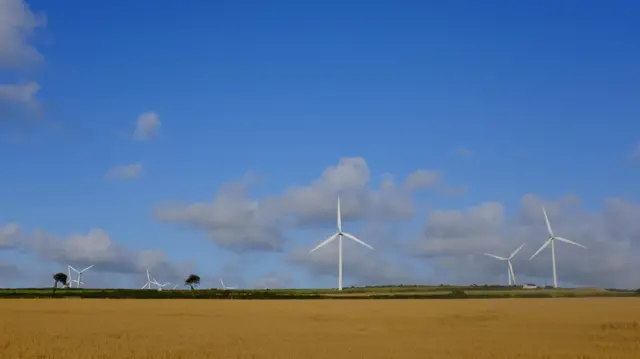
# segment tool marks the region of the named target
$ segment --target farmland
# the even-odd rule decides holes
[[[333,358],[395,358],[480,358],[552,358],[565,359],[606,358],[640,358],[640,315],[637,298],[568,298],[564,299],[440,300],[290,300],[268,301],[202,300],[93,300],[7,299],[0,301],[0,358],[62,358],[66,359],[117,358]]]

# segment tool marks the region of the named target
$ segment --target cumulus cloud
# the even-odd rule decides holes
[[[29,42],[36,29],[45,25],[45,18],[43,14],[34,14],[30,9],[27,3],[22,0],[2,0],[0,4],[0,69],[8,70],[25,69],[42,61],[42,55]],[[35,96],[40,89],[40,85],[34,81],[6,84],[0,84],[0,122],[22,116],[25,109],[31,111],[38,109],[38,103]]]
[[[127,275],[144,273],[146,269],[152,270],[157,279],[176,281],[183,280],[184,276],[193,270],[193,263],[187,263],[178,265],[169,260],[161,250],[149,249],[134,251],[114,241],[104,229],[94,228],[85,234],[72,234],[65,238],[60,238],[40,230],[30,233],[24,233],[16,223],[10,223],[0,228],[0,247],[5,246],[31,254],[50,263],[56,263],[62,266],[71,265],[77,268],[95,265],[91,273],[106,273]]]
[[[4,0],[0,2],[0,68],[16,68],[36,63],[42,60],[42,56],[35,47],[28,42],[38,27],[42,27],[47,23],[44,14],[36,14],[32,12],[28,4],[22,0]]]
[[[40,90],[40,85],[36,82],[25,82],[27,83],[13,84],[0,84],[0,101],[14,102],[31,107],[36,106],[37,102],[36,103],[35,97],[36,93]]]
[[[431,171],[425,170],[419,170],[407,176],[404,184],[409,190],[421,189],[429,187],[438,184],[442,178],[440,171],[432,170]]]
[[[636,261],[640,253],[640,224],[637,219],[640,214],[640,206],[621,199],[605,199],[602,211],[597,212],[587,211],[581,208],[578,196],[566,196],[548,202],[534,195],[524,195],[521,201],[519,210],[511,216],[506,216],[504,207],[498,202],[483,203],[462,211],[434,211],[429,214],[422,237],[409,245],[409,252],[415,256],[428,259],[438,274],[455,273],[457,280],[467,283],[485,283],[489,279],[505,276],[506,270],[503,263],[481,255],[485,252],[505,256],[522,244],[527,244],[513,261],[517,276],[532,278],[548,278],[551,284],[551,255],[548,249],[529,262],[529,257],[543,244],[547,237],[541,206],[546,207],[555,234],[575,241],[587,246],[587,250],[564,243],[556,243],[556,255],[559,282],[567,284],[630,287],[638,287],[640,282],[640,262]]]
[[[36,233],[28,244],[28,249],[37,254],[39,257],[59,263],[82,267],[94,264],[97,271],[121,273],[141,273],[147,269],[160,271],[164,275],[172,275],[180,272],[166,257],[162,251],[154,249],[136,251],[132,251],[113,241],[106,231],[98,228],[93,228],[86,234],[73,234],[63,239],[41,232]]]
[[[135,163],[133,164],[116,166],[109,169],[105,175],[105,178],[111,180],[122,180],[135,179],[139,177],[142,173],[143,166],[142,163]]]
[[[288,229],[311,227],[336,221],[337,196],[341,196],[341,208],[343,221],[370,219],[381,221],[394,221],[411,219],[414,213],[413,194],[415,190],[428,187],[437,182],[432,179],[441,176],[433,171],[420,170],[408,176],[403,185],[397,185],[392,175],[384,175],[377,188],[372,188],[370,170],[365,160],[359,157],[341,158],[338,164],[325,169],[319,178],[306,185],[287,188],[281,195],[267,197],[257,200],[248,199],[247,189],[253,182],[247,179],[227,184],[220,189],[212,202],[202,202],[189,204],[179,203],[166,204],[155,208],[154,215],[158,220],[197,228],[206,232],[211,240],[217,244],[237,252],[260,251],[283,251],[285,240],[284,231]]]
[[[153,112],[145,112],[140,115],[137,120],[135,129],[132,137],[136,140],[143,141],[149,140],[153,138],[158,134],[161,124],[160,118],[157,113]]]

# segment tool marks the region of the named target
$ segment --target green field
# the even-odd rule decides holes
[[[471,299],[490,298],[541,298],[564,297],[621,297],[640,296],[640,291],[596,288],[524,289],[520,287],[480,286],[466,287],[444,286],[383,286],[379,287],[359,287],[347,288],[340,292],[333,289],[281,289],[259,290],[235,290],[199,289],[194,291],[186,290],[165,290],[161,291],[132,289],[59,289],[53,294],[52,288],[32,288],[0,289],[0,298],[73,298],[154,299],[314,299],[436,299],[467,298]]]

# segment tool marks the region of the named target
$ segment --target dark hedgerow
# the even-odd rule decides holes
[[[346,295],[334,292],[310,290],[306,291],[290,290],[227,290],[211,289],[189,290],[165,290],[161,291],[151,290],[125,289],[73,289],[63,288],[57,290],[55,298],[77,298],[96,299],[100,298],[117,299],[210,299],[243,300],[271,300],[292,299],[299,300],[312,299],[357,300],[372,299],[376,300],[385,299],[389,300],[398,299],[431,299],[435,300],[452,299],[470,299],[527,298],[580,297],[608,296],[606,297],[640,296],[640,290],[597,292],[591,293],[564,291],[554,292],[514,290],[510,291],[495,291],[480,293],[460,287],[452,287],[448,293],[426,291],[422,293],[393,291],[387,292],[374,290],[369,292],[363,291],[362,295]],[[51,288],[34,288],[32,289],[0,289],[0,298],[51,298]]]

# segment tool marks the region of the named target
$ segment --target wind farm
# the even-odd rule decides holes
[[[548,238],[543,244],[528,260],[534,259],[544,248],[551,247],[553,286],[530,284],[518,285],[513,262],[527,243],[522,243],[506,257],[484,252],[483,255],[505,263],[507,272],[507,284],[425,285],[410,283],[395,285],[362,286],[352,285],[347,288],[343,287],[343,237],[370,250],[375,248],[354,235],[343,230],[341,199],[337,197],[336,218],[337,231],[308,252],[310,256],[337,239],[338,253],[337,288],[269,288],[261,287],[253,289],[226,285],[222,277],[217,277],[221,287],[195,288],[194,283],[190,282],[191,278],[197,278],[196,286],[200,284],[200,277],[192,273],[184,282],[184,286],[190,286],[191,290],[178,289],[181,283],[175,283],[171,289],[165,289],[173,283],[169,282],[160,283],[152,274],[149,269],[145,269],[145,281],[140,290],[121,288],[84,288],[83,274],[93,268],[100,270],[99,266],[91,265],[81,270],[67,264],[67,273],[63,279],[55,279],[63,273],[57,273],[53,278],[63,284],[62,289],[53,291],[54,297],[103,298],[114,298],[203,299],[353,299],[361,298],[372,299],[476,299],[580,297],[626,297],[640,295],[640,291],[597,288],[591,287],[581,288],[559,287],[556,270],[555,241],[566,243],[586,249],[582,244],[554,234],[546,209],[542,205],[541,209]],[[12,289],[0,289],[0,298],[30,298],[50,296],[50,288],[14,288]],[[77,275],[75,279],[71,278],[73,273]]]

